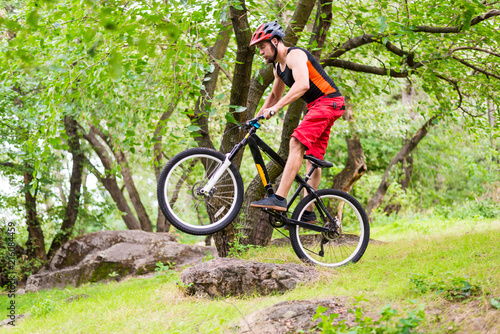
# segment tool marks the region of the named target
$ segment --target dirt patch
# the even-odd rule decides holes
[[[428,316],[427,322],[429,326],[435,329],[439,329],[444,333],[471,333],[494,334],[500,333],[500,311],[492,306],[489,301],[491,297],[471,300],[464,302],[452,302],[440,300],[438,305],[434,305],[425,309]]]

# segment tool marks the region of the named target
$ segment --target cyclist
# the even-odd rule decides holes
[[[268,208],[278,211],[287,211],[287,196],[295,177],[299,171],[302,164],[304,153],[311,155],[319,159],[323,159],[328,142],[331,128],[336,120],[341,117],[345,110],[343,97],[334,82],[326,73],[314,56],[306,50],[298,47],[286,47],[282,39],[285,35],[281,26],[275,21],[260,25],[252,36],[250,46],[256,45],[265,61],[273,64],[275,77],[271,93],[266,99],[257,116],[263,115],[267,120],[280,109],[300,98],[307,102],[307,112],[302,121],[294,131],[290,139],[289,154],[278,189],[275,194],[265,199],[251,203],[252,207]],[[321,169],[317,168],[308,183],[316,190],[319,186],[321,177]],[[311,222],[317,220],[311,206],[303,215],[303,220]],[[291,88],[283,97],[285,85]],[[307,169],[312,168],[311,163],[307,160]]]

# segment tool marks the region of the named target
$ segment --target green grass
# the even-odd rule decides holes
[[[354,297],[362,296],[369,301],[362,304],[368,311],[377,312],[389,303],[399,310],[411,307],[411,299],[426,305],[426,320],[417,330],[434,333],[453,332],[457,331],[474,332],[473,320],[479,318],[494,332],[500,330],[500,311],[489,304],[491,297],[500,302],[500,222],[492,220],[448,222],[423,218],[417,221],[397,222],[398,226],[393,224],[373,228],[373,238],[387,242],[382,244],[370,244],[365,255],[359,263],[337,269],[318,268],[322,274],[316,282],[299,287],[282,295],[256,296],[210,300],[184,296],[182,289],[176,286],[174,277],[135,278],[120,283],[90,284],[79,287],[30,293],[16,297],[16,314],[32,314],[18,323],[17,328],[0,328],[0,332],[19,333],[179,333],[219,333],[240,322],[243,316],[285,300],[314,299],[336,296],[347,297],[349,301]],[[456,278],[463,278],[480,289],[479,295],[463,301],[449,301],[444,294],[436,291],[416,292],[409,280],[416,275],[425,278],[432,284],[447,275]],[[291,248],[268,247],[249,251],[243,258],[266,262],[298,262]],[[9,299],[4,294],[0,298],[0,309],[5,310]],[[69,303],[65,300],[76,295],[89,295]]]

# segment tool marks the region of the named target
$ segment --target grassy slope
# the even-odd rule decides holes
[[[154,332],[185,333],[217,333],[239,322],[246,315],[284,300],[313,299],[334,296],[354,297],[363,295],[369,302],[363,304],[367,310],[376,312],[390,302],[394,308],[402,309],[410,306],[410,298],[425,303],[427,319],[420,329],[431,332],[484,332],[489,328],[492,333],[500,331],[500,311],[491,307],[489,301],[492,296],[500,301],[500,221],[435,221],[423,219],[402,222],[374,230],[372,234],[375,239],[389,241],[384,244],[370,245],[365,255],[358,264],[333,270],[320,269],[322,274],[319,280],[313,284],[300,287],[283,295],[208,300],[185,296],[175,283],[175,277],[157,277],[134,279],[119,283],[95,284],[61,290],[42,291],[36,294],[31,293],[16,297],[17,314],[31,313],[30,317],[20,321],[15,329],[0,328],[0,332],[19,333],[144,333]],[[467,281],[481,287],[483,295],[464,302],[450,303],[434,292],[419,294],[411,291],[410,278],[412,274],[419,274],[433,282],[438,277],[444,277],[448,271],[454,277],[468,276]],[[244,256],[249,259],[267,262],[297,261],[291,249],[268,248],[260,250],[253,250]],[[66,298],[85,293],[88,297],[67,303]],[[5,311],[8,300],[4,294],[0,299],[0,309]]]

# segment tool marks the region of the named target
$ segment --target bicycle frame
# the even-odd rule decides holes
[[[279,166],[284,169],[286,162],[254,132],[250,132],[245,139],[241,142],[242,146],[247,145],[249,147],[259,175],[268,196],[270,196],[274,194],[273,186],[270,180],[270,177],[262,156],[261,151],[265,153]],[[300,175],[296,175],[295,180],[299,185],[292,197],[287,207],[287,211],[304,188],[310,193],[315,193],[314,189],[307,183],[317,166],[314,166],[303,179]],[[230,161],[238,152],[238,149],[229,156]]]
[[[220,177],[229,166],[232,160],[241,149],[247,145],[249,146],[260,177],[269,197],[274,194],[268,171],[262,157],[261,150],[265,153],[284,170],[286,162],[270,147],[258,136],[255,134],[260,125],[255,118],[250,123],[251,128],[243,140],[234,147],[230,153],[226,154],[226,159],[205,185],[201,191],[202,193],[209,194]],[[309,194],[314,194],[317,198],[316,191],[307,182],[315,170],[320,167],[312,163],[313,166],[303,179],[298,173],[294,179],[299,185],[292,197],[287,206],[287,212],[302,190],[305,188]],[[327,232],[332,230],[327,228],[304,222],[287,218],[286,222],[291,224],[298,225],[320,232]],[[321,201],[316,201],[315,204],[318,208],[321,215],[326,214],[329,220],[333,222],[334,218],[330,214]],[[264,210],[268,213],[276,217],[276,213],[268,210]]]

